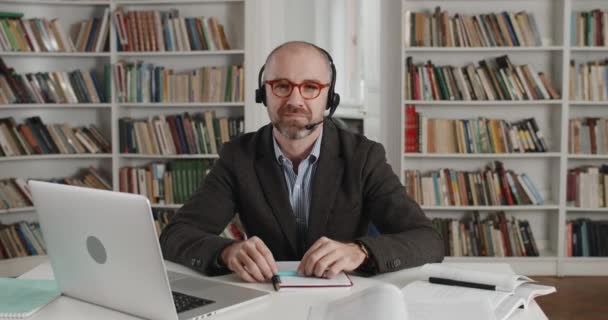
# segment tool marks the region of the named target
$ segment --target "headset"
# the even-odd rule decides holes
[[[326,50],[315,45],[309,43],[309,44],[325,54],[329,62],[331,71],[331,80],[330,85],[328,91],[328,97],[326,106],[326,110],[329,110],[329,118],[333,115],[340,102],[340,95],[334,92],[336,79],[336,69],[333,60],[331,56]],[[255,92],[255,99],[256,103],[261,103],[265,106],[267,106],[266,101],[266,92],[265,85],[262,81],[263,73],[265,69],[265,65],[263,65],[259,71],[258,80],[258,87]]]

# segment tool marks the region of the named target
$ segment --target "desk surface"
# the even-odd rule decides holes
[[[271,292],[269,296],[254,304],[246,305],[214,316],[210,319],[226,320],[233,319],[259,319],[272,320],[277,319],[306,320],[311,306],[321,304],[345,296],[381,282],[391,283],[400,288],[415,280],[421,279],[420,268],[414,268],[381,275],[370,278],[351,276],[354,284],[353,289],[312,290],[308,291],[274,292],[270,284],[255,284],[243,283],[233,274],[212,278],[214,279],[224,281],[243,286]],[[32,320],[45,319],[43,320],[97,319],[133,320],[137,318],[115,311],[67,297],[62,296],[32,316]],[[538,320],[547,318],[535,301],[527,310],[517,309],[510,320]],[[450,264],[478,270],[513,273],[509,265],[502,263],[489,264],[473,263],[450,263]],[[21,276],[21,278],[38,279],[53,279],[53,271],[48,261]],[[169,270],[196,276],[204,277],[190,269],[170,262],[165,262]]]

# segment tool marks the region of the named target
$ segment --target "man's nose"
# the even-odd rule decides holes
[[[287,103],[292,105],[295,106],[303,106],[304,104],[304,100],[305,100],[302,96],[298,87],[294,87],[292,92],[288,99]]]

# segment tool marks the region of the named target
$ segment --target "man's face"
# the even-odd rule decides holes
[[[274,94],[271,85],[265,83],[268,112],[271,121],[281,134],[288,139],[301,139],[310,135],[315,129],[307,130],[306,126],[322,120],[328,96],[328,87],[321,89],[319,95],[312,99],[306,99],[297,87],[293,87],[291,94],[287,97],[279,97]],[[330,74],[327,59],[314,48],[306,47],[292,48],[288,47],[278,50],[267,64],[265,80],[272,80],[286,79],[292,83],[299,84],[305,81],[313,81],[320,84],[328,84],[330,80]],[[307,89],[302,85],[301,89],[304,93]]]

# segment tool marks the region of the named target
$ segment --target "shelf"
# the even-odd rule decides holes
[[[573,52],[608,52],[608,47],[572,47],[569,49]]]
[[[0,0],[0,4],[6,4],[10,3],[17,4],[44,5],[45,4],[60,5],[83,6],[99,5],[100,6],[110,6],[110,0]]]
[[[608,101],[590,101],[580,100],[577,100],[573,101],[569,101],[569,104],[572,106],[608,106]]]
[[[568,159],[579,160],[608,160],[608,154],[568,154]]]
[[[119,58],[124,57],[160,57],[183,56],[210,56],[233,55],[240,55],[244,54],[244,50],[217,50],[213,51],[209,50],[200,50],[198,51],[176,51],[154,52],[117,52],[116,54]]]
[[[48,155],[36,155],[22,156],[4,157],[0,157],[0,162],[16,161],[33,160],[44,160],[57,159],[61,160],[68,159],[111,159],[113,154],[50,154]]]
[[[557,211],[560,207],[557,205],[518,205],[516,206],[421,206],[422,209],[426,211],[545,211],[552,210]]]
[[[108,58],[112,55],[108,52],[0,52],[0,56],[5,57],[44,57],[55,58],[59,57],[72,58],[91,58],[106,57]]]
[[[140,5],[153,4],[169,4],[173,5],[178,4],[198,4],[213,3],[217,3],[244,2],[244,0],[115,0],[116,5]]]
[[[466,101],[458,100],[460,101],[450,100],[403,100],[401,104],[410,104],[423,106],[425,105],[460,106],[511,106],[516,105],[516,106],[539,105],[561,105],[563,102],[563,100],[508,100],[492,101],[486,100],[482,101],[478,100]]]
[[[597,257],[593,256],[595,257],[565,257],[564,260],[566,262],[590,262],[595,261],[600,262],[604,262],[608,263],[608,257],[605,256],[601,257]]]
[[[546,251],[541,251],[540,256],[536,257],[532,256],[526,256],[522,257],[518,256],[512,257],[501,257],[489,256],[491,257],[483,256],[464,256],[460,257],[446,256],[445,259],[446,262],[499,262],[522,261],[557,261],[557,257],[554,252]]]
[[[50,103],[44,104],[33,104],[30,103],[26,104],[10,104],[0,105],[0,110],[5,109],[31,109],[35,108],[54,109],[73,108],[84,109],[111,108],[111,104],[102,103],[102,104],[87,103],[67,104],[54,104]]]
[[[538,47],[410,47],[404,49],[405,53],[414,52],[435,53],[461,53],[484,52],[495,52],[499,53],[508,52],[540,52],[561,51],[565,48],[561,46],[540,46]]]
[[[156,209],[178,209],[182,207],[184,205],[182,204],[151,204],[151,208]]]
[[[182,102],[174,102],[172,103],[118,103],[119,106],[125,108],[172,108],[195,107],[211,108],[214,107],[244,107],[244,102]]]
[[[45,255],[38,255],[32,256],[22,257],[7,259],[0,260],[0,277],[16,277],[32,269],[40,264],[48,261],[48,257]]]
[[[567,207],[566,210],[571,213],[575,213],[577,212],[584,213],[589,212],[604,213],[608,213],[608,208],[591,208],[571,207]]]
[[[220,156],[216,154],[195,154],[173,155],[166,155],[144,154],[127,154],[124,153],[120,154],[120,158],[131,159],[216,159]]]
[[[35,211],[35,207],[31,206],[32,207],[11,208],[7,209],[0,209],[0,215],[7,214],[16,213],[31,212]]]
[[[543,153],[539,152],[537,153],[479,153],[475,154],[455,153],[407,153],[403,154],[403,159],[434,159],[432,158],[441,159],[486,159],[488,158],[492,159],[496,158],[513,159],[548,158],[559,158],[561,153],[553,152],[547,152]]]

